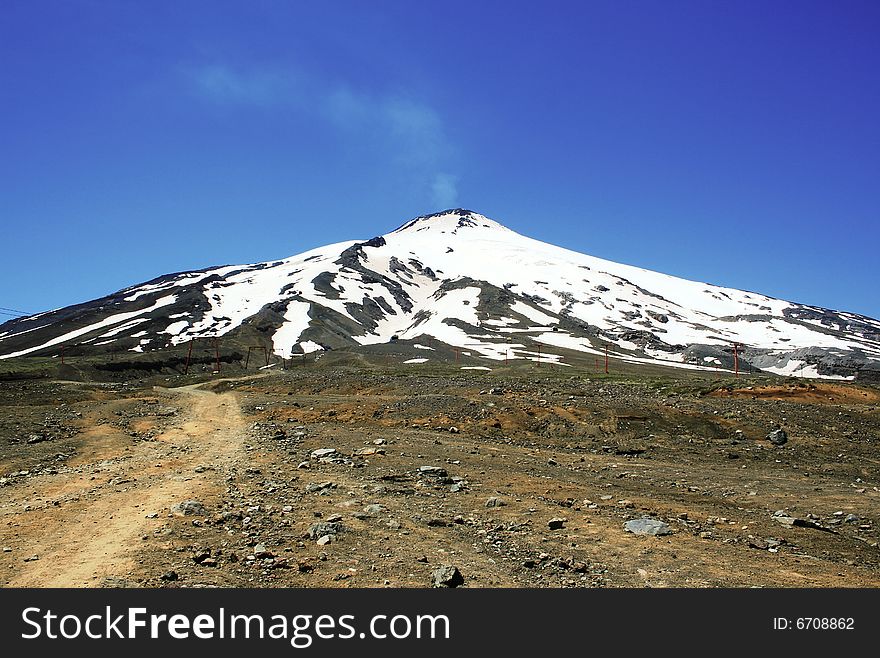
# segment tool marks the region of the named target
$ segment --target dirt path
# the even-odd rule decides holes
[[[69,497],[73,494],[74,502],[60,506],[49,504],[40,509],[14,508],[3,515],[0,543],[13,548],[15,567],[4,574],[5,586],[76,587],[100,586],[110,579],[124,579],[135,570],[137,552],[145,537],[159,529],[166,520],[171,506],[184,500],[195,499],[207,504],[221,494],[226,471],[241,456],[244,421],[235,394],[231,392],[216,394],[193,387],[162,390],[182,410],[177,424],[153,440],[139,443],[123,457],[90,464],[74,472],[39,477],[28,481],[26,494],[33,499],[50,499],[62,491]]]

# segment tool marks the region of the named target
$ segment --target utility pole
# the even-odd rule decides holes
[[[209,340],[213,342],[215,357],[215,371],[219,373],[221,365],[219,347],[220,339],[216,337],[200,337],[190,339],[184,370],[184,375],[188,374],[188,371],[192,361],[193,348],[196,340],[203,341],[200,343],[204,346],[204,342]]]
[[[264,346],[248,346],[248,351],[246,359],[245,368],[246,369],[248,368],[249,360],[252,351],[263,351],[265,358],[265,365],[268,366],[270,361],[270,353],[268,349]]]
[[[184,375],[188,375],[188,369],[191,361],[194,339],[190,339],[189,346],[184,371]]]
[[[605,348],[605,375],[609,374],[608,350],[608,345],[606,342],[604,346]]]
[[[738,360],[738,348],[740,345],[734,341],[733,345],[734,365],[735,373],[735,377],[739,378],[738,377],[739,373]]]

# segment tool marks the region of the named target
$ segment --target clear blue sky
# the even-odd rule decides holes
[[[164,273],[221,264],[255,262],[288,256],[322,244],[380,234],[417,215],[457,206],[479,211],[526,235],[590,254],[699,280],[880,317],[880,2],[757,1],[444,2],[228,2],[4,0],[0,16],[0,200],[2,248],[0,306],[32,312],[85,301]]]

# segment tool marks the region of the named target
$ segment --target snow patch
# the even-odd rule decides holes
[[[182,320],[168,325],[162,333],[171,334],[169,335],[175,336],[188,327],[190,323],[188,321]]]
[[[322,346],[312,341],[303,341],[296,344],[302,349],[302,353],[311,353],[325,350]]]
[[[129,320],[134,317],[147,314],[165,306],[172,305],[178,296],[172,294],[158,299],[150,307],[136,311],[113,315],[97,323],[67,333],[57,337],[41,345],[4,355],[0,355],[0,360],[28,354],[52,346],[67,342],[91,332]]]

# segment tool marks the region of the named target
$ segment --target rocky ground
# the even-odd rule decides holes
[[[606,377],[536,368],[519,372],[462,371],[450,366],[429,371],[315,366],[183,385],[173,378],[114,383],[87,383],[40,379],[0,382],[0,580],[4,586],[430,587],[435,585],[475,587],[880,587],[880,460],[880,391],[875,387],[783,380]]]

